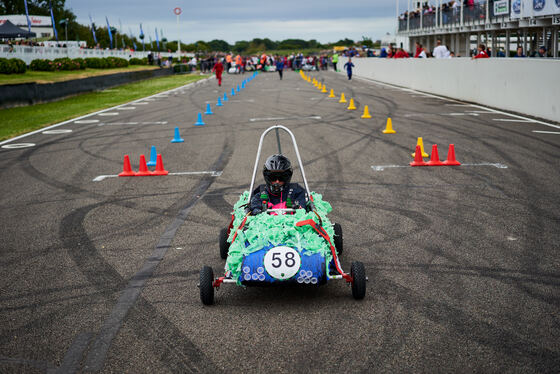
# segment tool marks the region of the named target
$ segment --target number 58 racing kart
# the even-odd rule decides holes
[[[330,222],[327,215],[332,209],[331,205],[322,199],[322,195],[310,191],[307,182],[296,141],[292,132],[286,127],[278,125],[269,128],[263,132],[260,139],[250,189],[242,194],[234,206],[229,227],[221,230],[219,241],[221,258],[226,260],[225,275],[215,279],[212,267],[204,266],[200,272],[200,296],[203,304],[210,305],[214,303],[214,292],[223,284],[235,283],[241,286],[261,286],[295,284],[322,285],[333,279],[342,279],[351,285],[352,294],[355,299],[361,299],[365,297],[367,279],[363,263],[357,261],[352,263],[350,274],[346,273],[342,270],[339,259],[343,250],[342,229],[339,224]],[[282,154],[278,130],[284,130],[291,137],[305,187],[307,205],[298,210],[293,208],[288,197],[287,208],[271,209],[263,200],[262,213],[253,215],[249,209],[264,137],[272,130],[276,130],[279,153]],[[266,195],[260,197],[266,199]]]

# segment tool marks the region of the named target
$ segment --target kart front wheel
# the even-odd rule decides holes
[[[220,231],[219,241],[220,255],[221,259],[227,259],[228,254],[230,245],[231,244],[227,242],[228,236],[228,229],[224,228]]]
[[[200,291],[200,296],[201,300],[204,305],[212,305],[214,302],[214,292],[213,283],[214,279],[213,272],[212,268],[208,266],[204,266],[200,272],[200,281],[199,285]]]
[[[338,255],[341,255],[343,251],[343,234],[341,225],[338,223],[334,223],[334,228],[333,226],[334,232],[334,244]]]
[[[355,300],[359,300],[365,298],[366,288],[366,277],[365,270],[364,266],[362,262],[357,261],[352,263],[351,268],[351,275],[353,279],[352,284],[352,294]]]

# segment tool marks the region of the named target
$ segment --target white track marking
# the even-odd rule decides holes
[[[406,92],[412,92],[425,95],[430,96],[444,100],[454,103],[467,106],[467,105],[472,107],[477,108],[504,115],[516,118],[525,120],[529,122],[538,123],[547,126],[560,129],[560,125],[553,125],[553,124],[538,120],[535,120],[530,118],[517,115],[494,109],[486,107],[482,105],[474,104],[468,104],[464,103],[459,100],[452,99],[444,97],[431,94],[424,93],[411,89],[401,87],[377,81],[372,79],[361,77],[356,76],[356,79],[371,82],[383,86],[390,87]],[[447,105],[452,105],[450,104],[444,104]]]
[[[409,165],[375,165],[371,166],[372,170],[377,171],[382,171],[386,169],[393,168],[407,168],[412,167]],[[471,164],[463,163],[459,166],[491,166],[502,169],[509,168],[505,165],[500,163],[485,163]],[[436,166],[432,167],[428,166],[422,167],[415,167],[417,168],[436,168]],[[446,167],[444,166],[439,166],[442,167]]]
[[[120,114],[117,112],[109,112],[107,113],[100,113],[97,115],[102,116],[116,116]]]
[[[150,103],[146,102],[136,102],[133,104],[138,105],[146,105]]]
[[[498,118],[494,118],[493,121],[510,122],[528,123],[533,123],[537,121],[535,121],[528,119],[508,119]]]
[[[256,118],[252,118],[249,120],[250,122],[267,121],[285,120],[304,119],[321,119],[321,117],[319,116],[311,116],[307,117],[274,117]]]
[[[166,124],[169,122],[165,121],[161,121],[157,122],[119,122],[101,123],[97,125],[100,126],[109,126],[128,125],[139,125],[137,124],[146,125],[157,125]]]
[[[73,123],[77,120],[90,117],[102,113],[108,112],[130,104],[135,101],[131,101],[120,105],[108,108],[65,121],[43,128],[0,142],[0,146],[28,136],[43,132],[43,131],[58,127],[69,123]],[[172,92],[177,91],[181,89],[187,88],[192,85],[196,84],[196,83],[201,81],[191,82],[184,86],[178,87],[164,92]],[[153,97],[157,94],[140,99],[149,101],[149,99]],[[206,78],[202,80],[205,81],[212,78]]]
[[[479,116],[479,114],[475,113],[463,112],[461,113],[442,113],[442,115],[457,116]]]
[[[41,132],[44,134],[57,134],[70,133],[74,130],[68,129],[53,129],[55,130],[49,130]]]
[[[179,176],[186,175],[209,175],[213,177],[218,177],[222,175],[222,171],[202,171],[200,172],[179,172],[171,173],[171,172],[167,175],[175,175]],[[117,175],[100,175],[93,179],[92,181],[97,182],[102,181],[107,178],[114,178],[119,176]],[[130,178],[132,177],[127,177]]]
[[[14,144],[2,145],[2,148],[10,149],[14,149],[21,148],[32,147],[36,145],[33,143],[16,143],[18,144]]]
[[[551,134],[560,134],[560,132],[545,131],[541,131],[535,130],[531,132],[536,133]]]
[[[89,120],[80,120],[74,121],[74,123],[81,124],[90,124],[97,123],[100,121],[96,119],[91,119]]]
[[[119,110],[132,110],[136,109],[136,108],[132,106],[127,106],[129,107],[121,107],[117,109]]]

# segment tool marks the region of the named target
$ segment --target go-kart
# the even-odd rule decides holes
[[[260,139],[250,189],[242,194],[234,207],[229,227],[221,229],[219,239],[220,257],[226,260],[224,276],[215,278],[212,267],[204,266],[200,272],[200,297],[203,304],[210,305],[214,303],[214,289],[218,290],[222,284],[236,284],[242,286],[264,286],[294,284],[309,285],[322,285],[333,279],[342,279],[351,285],[352,294],[355,299],[365,298],[367,279],[363,263],[356,261],[352,263],[350,273],[345,273],[341,268],[339,257],[343,251],[343,243],[342,228],[339,224],[330,222],[327,215],[332,209],[331,205],[322,199],[320,194],[310,191],[308,185],[295,138],[292,132],[284,126],[276,125],[264,131]],[[251,200],[264,138],[271,130],[276,130],[276,137],[278,144],[278,153],[282,154],[280,141],[279,130],[284,130],[291,138],[305,186],[307,205],[303,208],[270,209],[263,202],[263,212],[253,216],[249,207]]]

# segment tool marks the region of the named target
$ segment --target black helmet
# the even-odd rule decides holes
[[[290,182],[293,172],[289,159],[283,155],[279,154],[275,154],[267,158],[264,164],[263,170],[263,174],[265,181],[271,192],[276,193],[282,192],[284,186],[285,186]],[[272,183],[277,180],[284,182],[282,186],[276,183]]]

